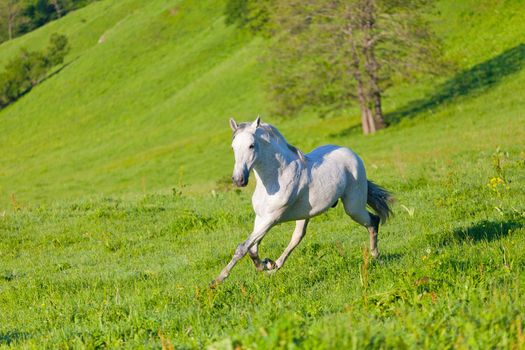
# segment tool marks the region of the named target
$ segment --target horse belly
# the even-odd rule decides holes
[[[309,218],[320,214],[331,208],[331,207],[344,193],[346,185],[346,177],[343,169],[336,167],[326,171],[320,169],[312,171],[310,180],[308,185],[304,187],[294,204],[287,209],[283,216],[283,221],[296,220]]]
[[[310,215],[317,215],[329,209],[344,193],[346,186],[346,176],[344,170],[338,167],[334,167],[328,171],[319,170],[318,172],[312,172],[312,180],[309,188],[309,192]]]

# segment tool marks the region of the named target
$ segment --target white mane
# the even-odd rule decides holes
[[[259,136],[269,142],[272,140],[279,144],[282,144],[299,157],[301,161],[305,161],[305,154],[300,150],[294,146],[288,143],[284,137],[277,128],[269,124],[265,123],[261,123],[256,130],[262,130],[262,134]],[[240,132],[244,131],[252,125],[252,123],[239,123],[238,128],[234,131],[232,139],[235,138]]]

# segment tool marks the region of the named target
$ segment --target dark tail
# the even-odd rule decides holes
[[[387,190],[377,185],[371,181],[368,181],[368,188],[367,203],[376,213],[381,219],[381,223],[385,223],[389,217],[389,216],[393,214],[391,209],[389,205],[394,199],[391,193]]]

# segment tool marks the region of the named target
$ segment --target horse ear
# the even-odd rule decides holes
[[[256,127],[254,128],[258,128],[260,126],[261,122],[261,118],[258,116],[256,120],[255,120],[253,124]]]
[[[238,127],[237,123],[236,122],[233,118],[230,118],[229,123],[232,130],[232,131],[236,131]]]

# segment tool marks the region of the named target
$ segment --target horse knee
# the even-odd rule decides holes
[[[374,214],[370,213],[367,213],[369,214],[371,223],[370,228],[371,228],[377,233],[379,229],[380,217]]]
[[[252,257],[257,257],[258,255],[258,244],[254,244],[247,250],[248,254]]]
[[[245,243],[240,243],[242,244],[239,244],[235,251],[234,256],[234,258],[240,259],[241,258],[246,254],[248,250],[246,247]]]
[[[346,212],[353,220],[362,225],[366,227],[370,227],[372,224],[372,219],[368,212],[365,210],[346,210]]]

